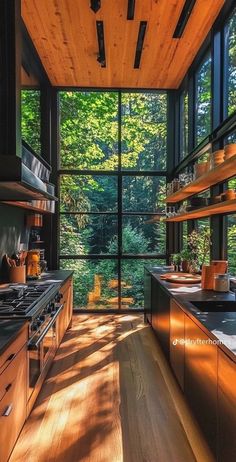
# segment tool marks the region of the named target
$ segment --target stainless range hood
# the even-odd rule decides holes
[[[42,159],[40,159],[33,154],[24,146],[22,148],[22,158],[15,156],[8,156],[0,155],[0,201],[21,201],[40,200],[45,201],[50,200],[54,201],[58,199],[54,196],[54,186],[49,181],[51,171],[51,167]]]

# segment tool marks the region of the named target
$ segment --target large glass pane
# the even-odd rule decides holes
[[[166,195],[166,178],[161,176],[154,177],[150,176],[127,176],[123,178],[123,211],[142,212],[157,212],[164,211],[164,199]]]
[[[236,110],[236,11],[234,13],[228,22],[225,28],[225,47],[226,69],[225,83],[226,91],[226,115],[230,115],[232,113]]]
[[[167,132],[167,97],[166,93],[146,93],[122,93],[122,130],[121,134],[122,144],[122,168],[125,170],[166,170],[166,154]]]
[[[21,124],[22,138],[37,154],[41,155],[41,119],[40,96],[40,90],[24,89],[21,92]]]
[[[199,144],[211,131],[211,57],[212,56],[208,55],[200,67],[196,74],[196,144]]]
[[[157,254],[165,254],[166,250],[166,227],[165,223],[158,221],[153,223],[149,216],[130,216],[126,215],[128,216],[123,216],[122,229],[122,247],[123,253],[128,254],[146,254],[150,253]]]
[[[79,212],[117,212],[117,198],[118,194],[117,189],[117,176],[111,176],[73,175],[62,175],[60,182],[60,211]]]
[[[228,256],[229,272],[234,275],[236,275],[236,251],[235,253],[236,245],[236,215],[228,215],[227,220],[227,250]]]
[[[205,250],[207,247],[205,243],[204,242],[204,237],[202,233],[206,230],[210,232],[210,218],[202,218],[197,220],[196,221],[196,229],[199,233],[200,234],[199,241],[199,260],[200,264],[203,260],[205,264],[209,264],[210,260],[210,248],[206,253]]]
[[[72,215],[61,215],[60,220],[60,255],[101,254],[117,253],[117,236],[118,232],[117,225],[117,215],[96,215],[76,214]]]
[[[117,260],[95,260],[91,259],[87,260],[66,260],[60,259],[60,269],[69,269],[74,270],[74,307],[82,309],[102,309],[106,308],[114,309],[118,309],[118,281]]]
[[[143,308],[144,304],[144,265],[152,266],[156,266],[165,265],[167,261],[159,259],[157,260],[139,259],[129,259],[127,260],[122,260],[121,263],[121,308],[125,309],[136,308]]]
[[[71,92],[60,92],[60,159],[62,168],[78,169],[111,170],[117,169],[118,165],[118,93],[114,92],[81,92],[77,91]]]
[[[188,153],[188,128],[189,124],[188,115],[188,93],[189,92],[185,91],[181,93],[180,102],[180,157],[181,159],[185,157]]]

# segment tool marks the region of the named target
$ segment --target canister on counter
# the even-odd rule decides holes
[[[230,281],[229,276],[226,272],[226,274],[215,274],[214,277],[213,290],[219,292],[228,292],[230,288]]]

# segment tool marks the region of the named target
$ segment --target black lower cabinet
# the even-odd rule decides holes
[[[170,296],[154,278],[152,284],[151,298],[152,312],[152,326],[156,334],[163,351],[167,359],[169,360],[170,350]]]
[[[184,367],[185,347],[184,343],[185,335],[185,315],[183,311],[173,298],[170,305],[170,361],[172,369],[179,384],[183,391],[184,389]]]
[[[199,424],[214,455],[217,456],[217,346],[212,344],[208,336],[185,314],[185,381],[184,385],[185,395]],[[228,460],[224,458],[224,462]]]
[[[144,275],[144,317],[145,321],[150,323],[151,324],[152,313],[151,306],[151,299],[152,281],[152,277],[150,272],[146,269],[145,268]]]
[[[223,352],[219,348],[218,367],[218,405],[219,427],[218,448],[219,456],[219,462],[236,462],[236,364]]]

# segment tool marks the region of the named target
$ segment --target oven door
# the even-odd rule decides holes
[[[37,336],[30,341],[28,345],[29,363],[29,390],[28,397],[29,399],[48,361],[52,360],[54,356],[56,349],[56,320],[62,309],[63,309],[64,305],[62,304],[57,307],[56,312],[51,319],[43,331]]]

